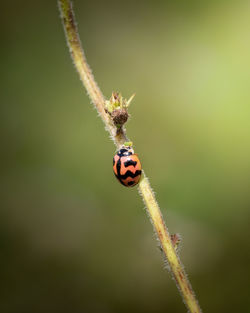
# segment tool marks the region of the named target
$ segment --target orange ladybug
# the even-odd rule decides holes
[[[113,159],[113,170],[116,177],[122,185],[126,186],[127,187],[132,187],[139,183],[141,176],[141,164],[139,159],[137,155],[131,147],[127,147],[123,146],[115,155]]]

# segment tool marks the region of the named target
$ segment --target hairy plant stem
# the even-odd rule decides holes
[[[67,41],[73,61],[90,98],[104,122],[107,130],[108,130],[115,144],[119,149],[128,139],[123,127],[118,131],[110,117],[105,111],[105,99],[96,82],[90,68],[87,63],[81,44],[76,25],[71,0],[58,0],[60,10]],[[184,302],[191,313],[200,313],[201,310],[195,296],[190,283],[186,275],[175,248],[172,243],[170,235],[166,227],[159,207],[149,182],[144,173],[143,174],[138,189],[146,206],[149,216],[159,239],[162,249],[167,260],[169,269],[173,276],[177,286],[183,298]]]

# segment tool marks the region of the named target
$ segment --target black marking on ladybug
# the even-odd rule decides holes
[[[124,162],[124,167],[133,166],[135,167],[137,165],[137,161],[130,160],[126,160],[128,161]]]
[[[134,185],[136,183],[132,181],[129,181],[128,184],[130,186]]]
[[[125,179],[129,177],[134,178],[138,176],[139,175],[141,175],[141,170],[138,170],[134,173],[133,173],[129,170],[123,175],[120,174],[118,178],[120,178],[124,180]]]
[[[117,173],[116,177],[119,178],[121,177],[120,171],[121,167],[121,160],[120,157],[117,161],[116,167],[117,169]]]
[[[116,175],[114,172],[115,175],[122,185],[126,186],[126,185],[122,180],[122,175],[120,173],[121,166],[121,162],[120,157],[117,161],[116,165],[117,173]]]

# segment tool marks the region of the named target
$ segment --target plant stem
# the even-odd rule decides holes
[[[71,0],[58,0],[59,6],[67,41],[73,61],[90,98],[104,122],[107,130],[108,130],[115,144],[118,148],[128,140],[124,128],[121,128],[119,132],[107,113],[105,111],[104,107],[105,103],[105,99],[96,82],[90,68],[87,63],[81,44],[76,25]],[[144,173],[138,188],[142,197],[154,228],[158,236],[163,251],[168,262],[170,272],[172,273],[173,277],[187,307],[191,313],[200,313],[201,311],[189,281],[175,249],[172,243],[170,235],[166,227],[159,207],[149,182]]]

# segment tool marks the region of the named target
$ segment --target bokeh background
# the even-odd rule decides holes
[[[69,57],[56,1],[22,1],[14,0],[1,3],[1,97],[0,126],[1,130],[0,229],[0,311],[4,313],[85,312],[111,313],[124,312],[186,312],[172,278],[166,270],[151,225],[136,189],[125,188],[118,184],[112,173],[112,159],[115,148],[90,102]],[[136,91],[136,96],[130,108],[131,117],[127,129],[154,189],[171,233],[179,232],[183,238],[180,254],[204,312],[249,312],[250,302],[249,291],[250,255],[249,250],[250,154],[250,4],[246,1],[122,1],[85,1],[75,0],[74,4],[81,37],[88,61],[105,96],[109,97],[112,91],[120,91],[127,98]]]

